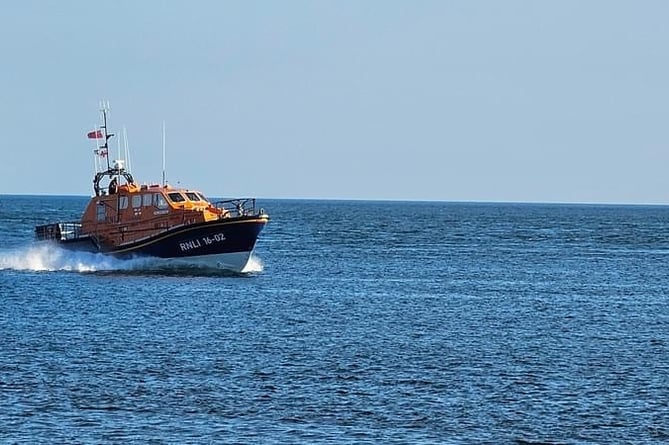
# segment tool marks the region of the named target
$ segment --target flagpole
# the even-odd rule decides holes
[[[100,160],[100,151],[98,134],[102,134],[98,126],[94,125],[93,130],[88,133],[88,137],[93,140],[92,141],[94,149],[93,148],[94,160],[94,175],[101,171],[102,167]]]
[[[93,152],[94,156],[93,158],[94,162],[94,172],[93,174],[94,178],[97,174],[98,170],[98,161],[97,144],[97,140],[93,139],[94,148]],[[94,131],[96,131],[94,126],[93,132]]]

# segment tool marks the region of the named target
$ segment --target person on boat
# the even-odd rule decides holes
[[[118,186],[117,185],[117,180],[118,179],[114,178],[110,181],[109,188],[109,194],[115,194],[117,191]]]

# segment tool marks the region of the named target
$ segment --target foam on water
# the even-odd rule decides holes
[[[172,264],[167,260],[147,257],[126,259],[121,259],[98,253],[69,251],[48,243],[38,243],[12,249],[0,250],[0,270],[7,269],[29,271],[60,271],[83,272],[150,272],[154,271],[165,272],[196,271],[200,270],[213,271],[221,271],[215,264],[208,266],[189,266],[182,263],[178,265]],[[262,262],[258,257],[252,256],[241,274],[260,273],[263,269]]]
[[[248,262],[242,271],[242,273],[259,273],[263,271],[264,267],[261,259],[254,254],[252,254]]]
[[[103,270],[114,270],[127,268],[124,261],[100,254],[84,252],[73,252],[61,249],[53,245],[40,243],[8,250],[0,250],[0,269],[28,270],[37,271],[64,271],[93,272]]]

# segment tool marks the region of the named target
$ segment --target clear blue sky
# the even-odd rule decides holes
[[[98,100],[110,100],[112,128],[127,128],[135,177],[142,183],[161,180],[161,126],[167,122],[168,181],[200,189],[210,196],[255,196],[264,198],[416,199],[420,200],[669,203],[669,1],[651,1],[464,1],[134,1],[17,1],[4,3],[0,17],[0,153],[0,193],[91,194],[92,146],[84,135],[98,120]]]

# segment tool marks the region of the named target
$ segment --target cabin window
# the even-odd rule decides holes
[[[106,208],[104,204],[105,203],[99,202],[96,207],[96,217],[98,222],[103,222],[105,221],[106,213]]]
[[[167,202],[162,194],[157,193],[153,195],[154,197],[154,204],[157,208],[162,209],[164,209],[168,207],[168,206]]]
[[[208,202],[208,201],[205,196],[201,193],[198,193],[198,195],[202,201]]]
[[[185,199],[181,193],[175,192],[171,193],[169,193],[168,196],[171,201],[176,203],[185,201]]]
[[[144,194],[143,197],[143,206],[148,207],[152,205],[153,194]]]
[[[190,201],[194,201],[196,202],[201,200],[197,194],[198,193],[191,192],[186,192],[186,195]]]
[[[128,208],[128,197],[126,196],[120,196],[119,199],[119,207],[120,209],[124,209]]]
[[[140,195],[133,195],[132,198],[132,204],[133,208],[137,208],[141,207],[142,203],[142,196]]]

